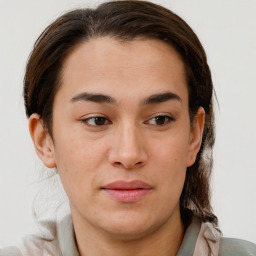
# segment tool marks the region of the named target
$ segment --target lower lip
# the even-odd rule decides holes
[[[104,189],[104,191],[114,199],[120,202],[130,203],[138,201],[145,197],[150,191],[152,189],[133,189],[129,190],[111,189]]]

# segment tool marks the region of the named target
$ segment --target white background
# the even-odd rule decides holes
[[[198,35],[207,52],[220,107],[217,111],[217,139],[214,154],[215,158],[214,173],[212,181],[213,189],[213,204],[215,212],[219,218],[221,229],[225,236],[242,238],[256,243],[256,131],[256,119],[255,115],[256,107],[256,4],[255,0],[228,0],[224,1],[188,0],[161,0],[155,1],[169,8],[178,14],[188,22]],[[26,61],[35,40],[47,25],[65,11],[77,7],[87,7],[101,1],[56,0],[32,1],[27,0],[19,1],[0,0],[0,143],[0,246],[18,243],[20,237],[24,234],[33,226],[32,211],[32,202],[40,185],[38,173],[42,173],[44,169],[37,159],[29,137],[23,104],[22,93],[22,83]]]

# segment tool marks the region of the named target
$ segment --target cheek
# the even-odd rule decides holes
[[[149,147],[153,150],[151,150],[152,158],[159,162],[159,165],[164,165],[172,167],[175,169],[184,169],[184,167],[186,167],[188,155],[189,153],[189,139],[187,135],[188,134],[173,134],[175,135],[165,137],[165,139],[160,141],[155,141],[154,146],[152,145]]]
[[[95,165],[100,162],[101,157],[102,158],[104,150],[104,144],[99,141],[90,138],[84,134],[80,132],[75,129],[74,128],[72,132],[71,128],[68,133],[61,133],[55,136],[55,155],[57,166],[62,169],[62,166],[66,167],[65,171],[69,172],[73,172],[77,171],[85,166],[89,167],[86,169],[90,169],[90,165]]]
[[[179,197],[184,185],[185,178],[187,169],[185,160],[185,158],[183,162],[178,156],[173,156],[173,159],[169,154],[169,157],[166,156],[164,161],[158,164],[159,168],[158,171],[160,175],[158,175],[158,185],[160,188],[163,194],[166,194],[166,196],[174,199],[177,197]]]
[[[154,161],[154,165],[156,170],[158,174],[156,178],[158,179],[157,183],[163,194],[167,197],[175,199],[180,196],[181,191],[182,191],[185,179],[187,167],[188,149],[188,145],[186,136],[183,136],[183,138],[176,136],[177,137],[172,137],[165,139],[164,143],[160,144],[156,147],[154,151],[151,151],[152,155],[152,161]]]
[[[63,185],[65,189],[68,194],[72,193],[76,193],[76,191],[89,189],[94,184],[94,180],[97,174],[97,171],[104,160],[104,152],[105,148],[101,145],[103,144],[96,141],[92,141],[81,136],[76,136],[75,132],[71,132],[65,136],[62,134],[58,134],[55,138],[55,145],[54,149],[55,153],[55,159],[58,171]]]

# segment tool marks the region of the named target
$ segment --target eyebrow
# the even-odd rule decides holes
[[[85,101],[89,101],[99,103],[104,103],[115,104],[116,102],[117,101],[110,96],[102,94],[98,94],[88,93],[84,92],[84,93],[79,94],[75,96],[71,99],[71,102]]]
[[[147,105],[152,104],[161,103],[171,100],[176,100],[182,102],[181,97],[176,94],[171,92],[167,92],[165,93],[155,94],[150,96],[143,101],[142,105]]]
[[[117,102],[115,99],[108,95],[102,94],[97,94],[84,92],[74,96],[71,100],[71,102],[88,101],[97,103],[101,103],[116,104]],[[142,101],[142,105],[147,105],[161,103],[171,100],[176,100],[182,102],[181,98],[176,94],[171,92],[166,92],[164,93],[154,94],[146,98]]]

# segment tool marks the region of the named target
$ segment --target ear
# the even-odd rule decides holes
[[[199,151],[201,145],[203,133],[205,122],[205,112],[203,108],[201,107],[200,106],[193,120],[193,123],[191,129],[189,145],[189,151],[188,158],[187,167],[192,166],[195,162],[197,154]]]
[[[37,154],[46,167],[51,168],[55,168],[56,164],[54,154],[54,145],[51,137],[47,130],[43,125],[43,123],[39,115],[34,113],[30,116],[29,121],[29,129],[32,140],[34,144],[35,150]]]

